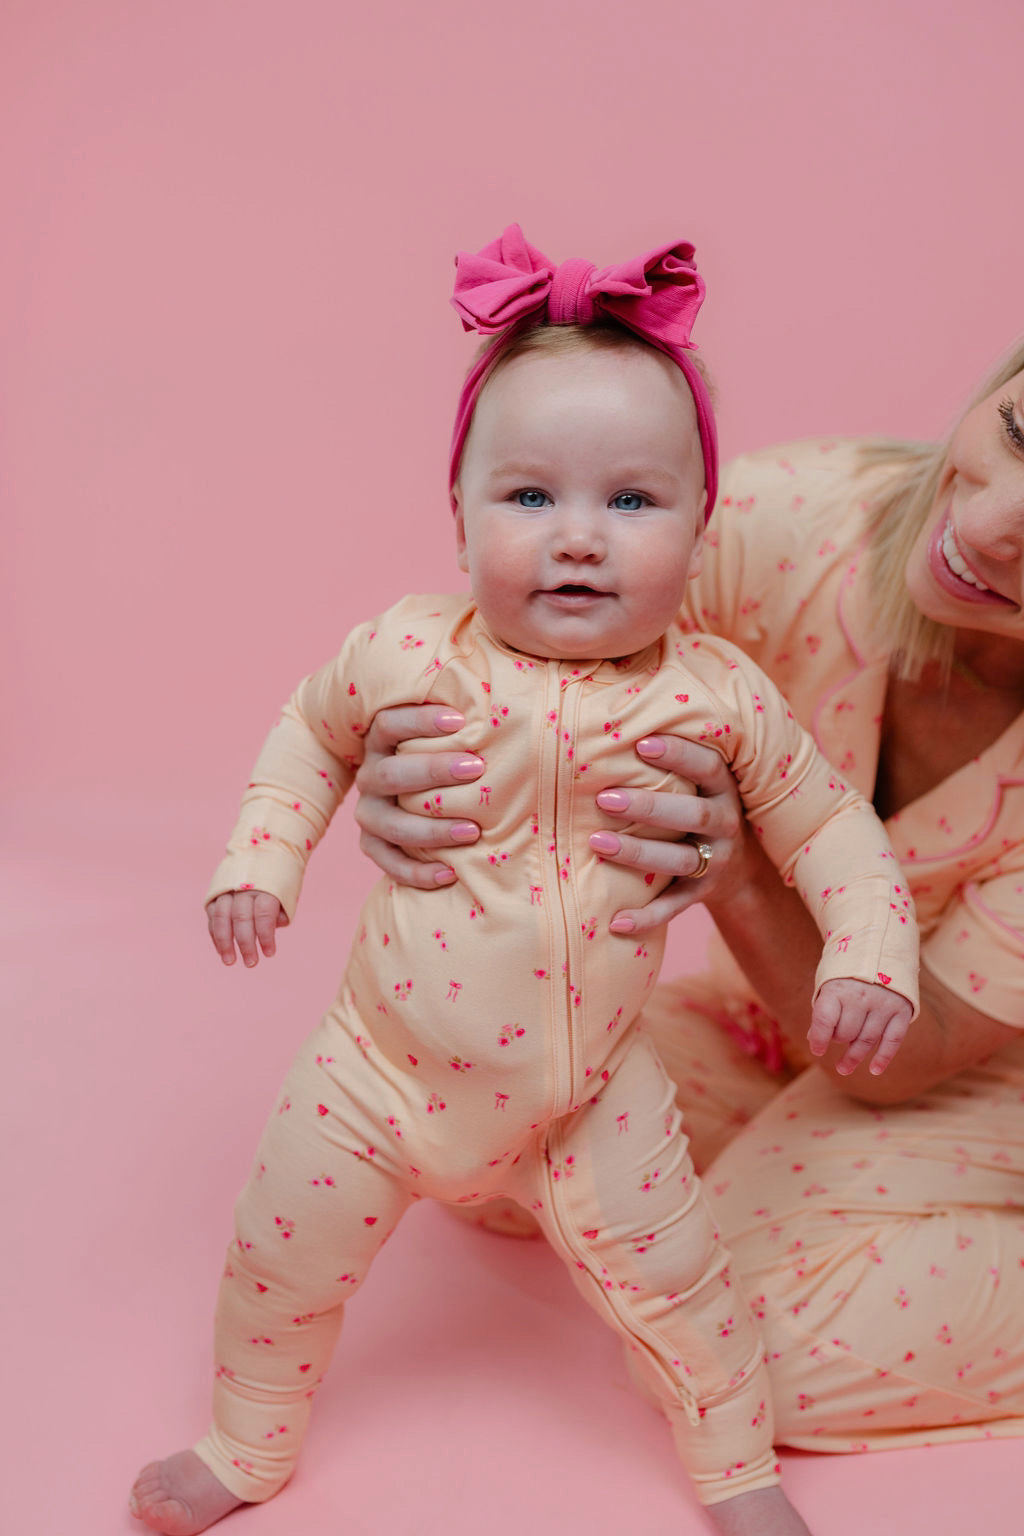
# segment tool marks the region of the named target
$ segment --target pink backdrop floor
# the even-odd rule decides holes
[[[32,1535],[116,1536],[140,1530],[125,1512],[125,1494],[139,1463],[185,1444],[204,1427],[212,1305],[234,1196],[286,1060],[334,984],[358,897],[352,830],[340,827],[311,874],[301,922],[284,935],[279,959],[251,974],[221,971],[208,947],[197,898],[218,836],[219,807],[171,807],[161,825],[139,807],[66,801],[45,806],[53,834],[38,840],[39,803],[19,802],[4,835],[11,892],[3,936],[8,1018],[4,1165],[13,1175],[5,1200],[9,1332],[4,1370],[7,1468],[2,1529]],[[223,1529],[257,1536],[464,1533],[699,1533],[705,1530],[658,1415],[630,1391],[615,1340],[589,1312],[544,1244],[508,1241],[468,1228],[426,1203],[408,1215],[352,1306],[298,1476],[277,1501],[230,1518]],[[852,1536],[855,1531],[1018,1534],[1020,1444],[1009,1442],[858,1457],[784,1456],[788,1485],[818,1536]],[[675,938],[671,964],[676,970],[699,954],[705,937],[699,920]]]
[[[299,921],[272,967],[223,973],[207,947],[198,901],[262,731],[301,673],[333,654],[345,630],[406,590],[446,590],[454,580],[443,466],[453,400],[471,350],[447,304],[453,251],[480,246],[514,218],[543,250],[610,263],[674,237],[694,239],[710,290],[699,338],[718,381],[726,452],[819,432],[938,434],[1020,323],[1020,0],[941,7],[928,0],[784,0],[605,8],[580,0],[347,4],[334,0],[3,0],[0,10],[0,459],[4,776],[38,798],[8,801],[1,836],[0,974],[6,1101],[1,1119],[4,1315],[2,1536],[130,1536],[123,1496],[139,1463],[198,1434],[206,1414],[210,1311],[234,1196],[289,1053],[334,990],[364,871],[340,828],[317,857]],[[627,1390],[616,1347],[542,1246],[502,1243],[422,1207],[408,1217],[355,1302],[300,1472],[284,1497],[225,1526],[260,1533],[654,1533],[704,1530],[657,1416]],[[1019,1443],[856,1458],[786,1457],[788,1480],[818,1536],[858,1532],[1020,1536]],[[676,968],[702,943],[692,925],[676,937]]]

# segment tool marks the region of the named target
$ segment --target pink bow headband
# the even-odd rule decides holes
[[[518,224],[511,224],[499,238],[475,254],[461,253],[456,257],[456,278],[452,302],[466,329],[493,336],[523,323],[590,324],[606,316],[620,323],[672,359],[684,374],[694,399],[703,454],[707,497],[705,517],[710,516],[717,494],[718,454],[714,413],[706,383],[688,352],[693,348],[689,334],[704,297],[705,285],[694,263],[694,247],[688,243],[666,245],[631,261],[599,270],[586,260],[572,259],[557,266],[526,241]],[[451,446],[449,485],[454,485],[476,402],[495,359],[489,352],[478,361],[465,380],[459,400]]]

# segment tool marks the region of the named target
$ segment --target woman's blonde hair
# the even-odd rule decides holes
[[[884,439],[867,441],[861,450],[861,467],[866,471],[887,471],[883,493],[875,499],[870,528],[873,615],[877,629],[891,649],[898,677],[916,679],[927,662],[937,661],[947,674],[952,662],[955,631],[921,614],[906,589],[905,572],[910,552],[933,506],[949,448],[949,438],[936,444]],[[1016,347],[980,388],[966,409],[971,410],[1024,369],[1024,341]]]

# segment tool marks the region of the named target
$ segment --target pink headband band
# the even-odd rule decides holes
[[[526,241],[518,224],[511,224],[498,239],[474,254],[460,253],[456,258],[456,279],[452,301],[466,329],[490,336],[535,323],[588,325],[605,316],[619,322],[673,360],[684,374],[694,399],[703,454],[707,497],[705,517],[709,517],[717,495],[718,455],[714,414],[706,383],[688,352],[693,349],[689,334],[704,297],[705,285],[693,262],[694,248],[690,243],[668,244],[632,261],[600,270],[585,260],[571,259],[557,267]],[[493,364],[493,354],[485,354],[467,376],[459,400],[451,446],[449,485],[453,487],[478,396]]]

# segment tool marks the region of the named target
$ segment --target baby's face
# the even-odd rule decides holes
[[[632,349],[520,356],[500,370],[480,394],[454,492],[459,564],[470,576],[475,599],[492,632],[509,646],[538,657],[570,659],[615,658],[640,650],[657,638],[678,614],[688,577],[698,571],[705,500],[703,461],[693,402],[684,377],[671,361],[650,350]]]

